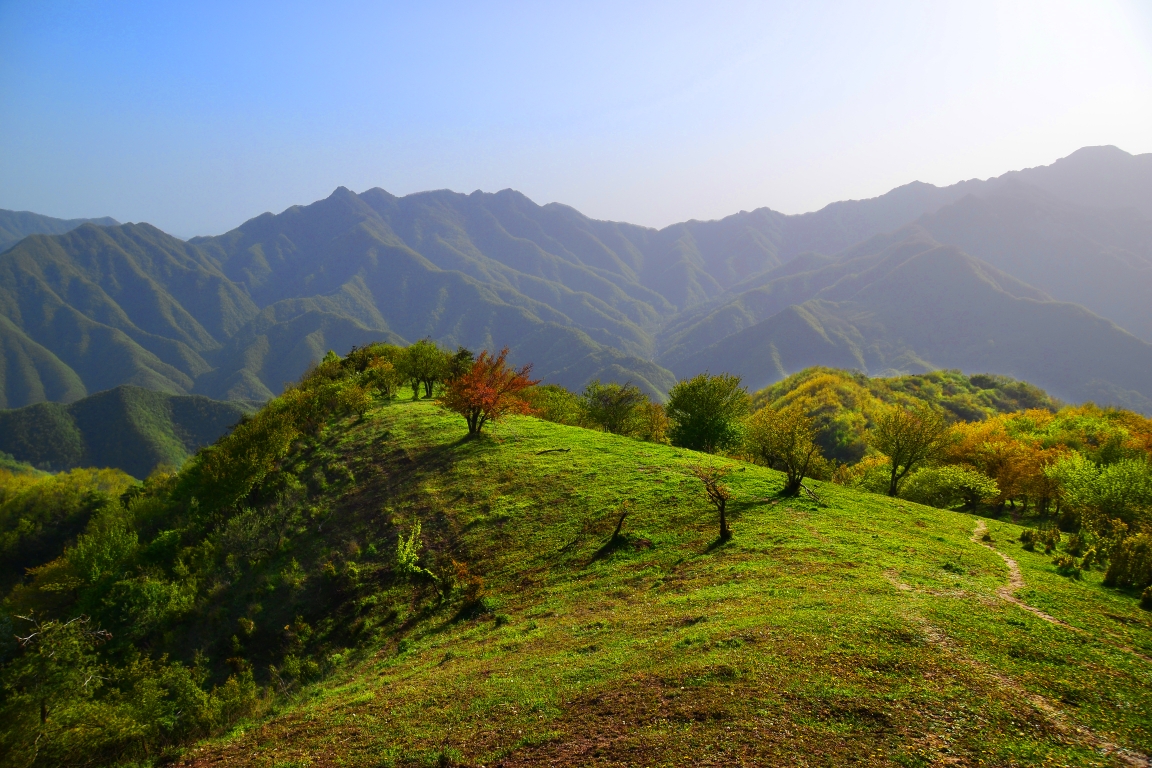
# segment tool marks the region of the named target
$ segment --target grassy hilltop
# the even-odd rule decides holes
[[[300,441],[265,485],[293,494],[295,514],[279,517],[275,531],[248,510],[210,525],[185,512],[150,520],[147,500],[133,506],[141,548],[121,567],[118,584],[176,585],[158,613],[103,618],[112,635],[100,651],[128,666],[134,657],[124,642],[183,660],[222,703],[218,723],[238,723],[179,756],[182,765],[877,765],[1126,765],[1152,751],[1152,616],[1130,595],[1101,587],[1099,571],[1075,581],[1057,575],[1050,557],[1020,548],[1018,526],[815,482],[820,499],[778,497],[782,474],[741,462],[520,416],[501,422],[491,436],[466,441],[464,420],[425,401],[398,401],[334,420],[317,439]],[[698,463],[731,466],[733,541],[718,545],[716,516],[688,469]],[[54,572],[50,567],[8,596],[6,611],[52,610]],[[142,684],[121,673],[122,700],[108,694],[106,711],[127,719]],[[147,761],[180,753],[152,746],[143,754],[129,734],[123,754]],[[409,542],[415,558],[402,569],[398,552]],[[1003,555],[1018,565],[1018,584]],[[611,536],[626,509],[620,538]],[[100,593],[115,601],[120,586]]]
[[[465,765],[662,765],[693,764],[932,765],[953,757],[960,765],[1123,764],[1097,750],[1105,740],[1146,752],[1152,749],[1147,715],[1152,697],[1152,619],[1129,598],[1102,589],[1095,575],[1074,583],[1055,574],[1048,558],[1015,545],[1018,527],[991,521],[991,544],[1018,562],[1026,585],[1017,597],[1069,626],[1054,623],[997,595],[1010,579],[1004,560],[971,537],[979,522],[971,517],[817,483],[825,503],[773,497],[782,485],[780,474],[743,463],[732,475],[735,540],[716,548],[716,522],[688,468],[700,454],[525,418],[511,420],[490,440],[463,442],[461,421],[426,403],[397,403],[333,439],[329,448],[356,478],[332,510],[328,543],[345,542],[334,562],[366,561],[359,577],[373,584],[371,558],[350,554],[421,521],[430,547],[422,560],[434,570],[459,557],[484,578],[491,613],[466,618],[409,583],[362,590],[346,617],[359,649],[339,656],[333,681],[310,691],[266,724],[204,746],[187,758],[193,765],[428,764],[443,753]],[[610,544],[620,508],[630,502],[623,543]],[[261,621],[274,633],[281,616]]]

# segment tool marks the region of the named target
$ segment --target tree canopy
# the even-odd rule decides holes
[[[532,366],[528,364],[518,368],[509,367],[506,360],[509,351],[506,346],[495,358],[487,350],[483,351],[466,373],[449,381],[440,402],[443,407],[461,415],[466,419],[469,435],[479,435],[487,423],[514,413],[526,414],[532,412],[529,403],[521,396],[523,392],[540,382],[529,378]]]
[[[740,420],[748,411],[749,399],[739,377],[728,374],[713,375],[703,373],[695,377],[677,383],[670,391],[666,411],[671,424],[670,437],[673,445],[711,453],[736,445],[740,437]]]
[[[795,405],[778,410],[768,407],[761,409],[746,419],[743,444],[745,452],[756,462],[785,472],[786,481],[783,495],[795,495],[800,489],[811,468],[822,460],[819,446],[816,440],[817,432],[814,422],[801,407]]]
[[[897,496],[900,483],[912,469],[939,456],[945,447],[947,436],[947,426],[943,415],[926,405],[918,405],[911,408],[895,406],[884,409],[880,414],[870,435],[870,442],[876,450],[888,457],[890,464],[888,495]]]

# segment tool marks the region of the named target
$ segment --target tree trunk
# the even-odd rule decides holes
[[[799,493],[803,478],[802,476],[792,477],[790,475],[782,492],[782,495],[787,496],[794,496]]]
[[[726,502],[722,501],[718,506],[720,519],[720,541],[727,541],[731,539],[732,535],[727,523],[726,516]]]

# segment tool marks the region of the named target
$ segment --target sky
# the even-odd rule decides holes
[[[254,216],[325,197],[340,185],[358,192],[378,186],[398,195],[442,187],[462,192],[515,188],[539,203],[564,202],[591,216],[659,227],[691,218],[708,219],[765,206],[787,213],[811,211],[836,200],[872,197],[915,179],[940,185],[1053,162],[1083,146],[1113,144],[1133,154],[1152,152],[1152,2],[756,2],[410,3],[366,2],[112,2],[0,0],[0,207],[69,218],[110,215],[122,221],[146,221],[180,237],[221,233]]]

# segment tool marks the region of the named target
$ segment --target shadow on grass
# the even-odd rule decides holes
[[[609,557],[617,551],[621,549],[629,547],[631,543],[626,535],[615,534],[592,555],[588,562],[590,564]]]
[[[705,550],[705,553],[711,553],[722,548],[727,545],[733,543],[735,536],[731,534],[728,538],[718,537],[709,543]]]

